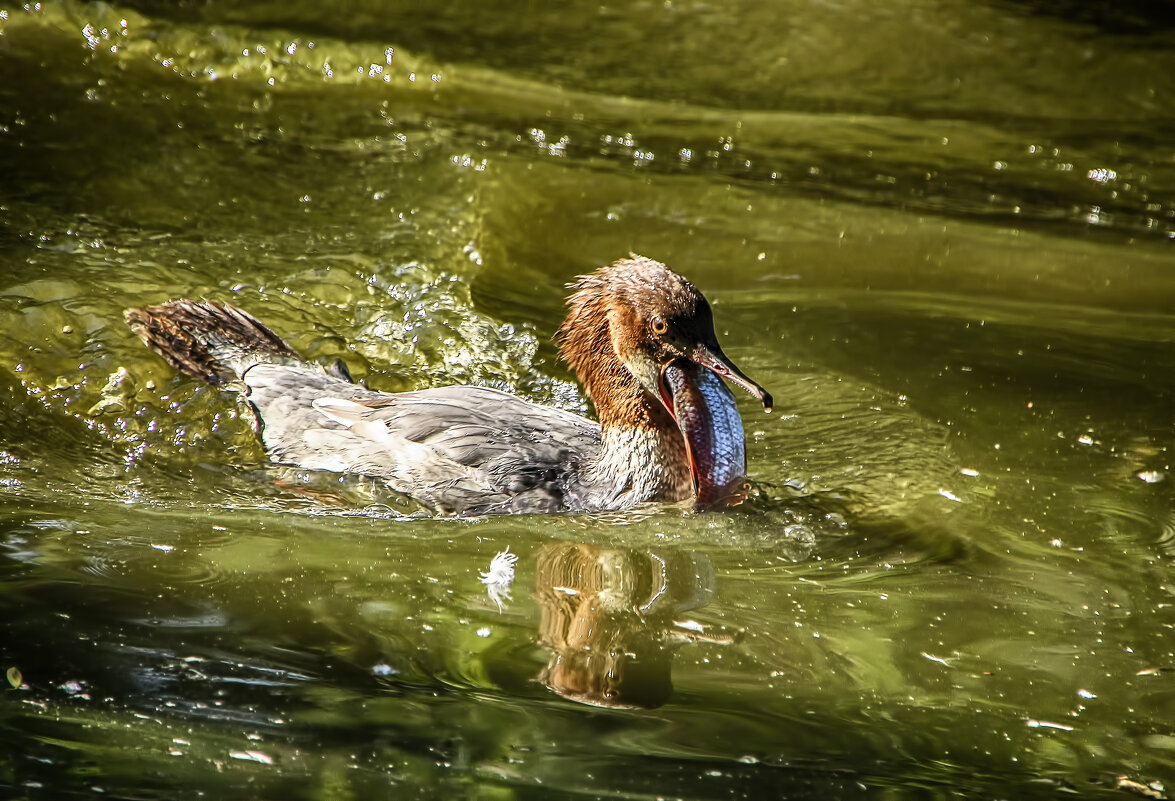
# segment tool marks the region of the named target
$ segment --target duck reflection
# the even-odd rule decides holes
[[[704,554],[671,550],[649,551],[610,548],[576,543],[553,543],[540,550],[536,566],[537,595],[542,609],[540,640],[553,655],[538,679],[555,692],[579,703],[616,708],[653,708],[666,702],[672,693],[671,656],[677,645],[694,641],[731,643],[732,636],[705,634],[700,625],[674,619],[678,613],[704,606],[714,596],[715,580],[713,566]]]

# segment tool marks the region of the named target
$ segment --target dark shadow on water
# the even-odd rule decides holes
[[[1052,17],[1066,22],[1086,25],[1104,33],[1122,35],[1141,35],[1165,32],[1175,27],[1175,6],[1169,3],[1149,0],[1031,0],[1016,2],[996,0],[991,4],[997,8],[1016,13]]]

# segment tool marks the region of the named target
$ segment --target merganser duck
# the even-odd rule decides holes
[[[582,381],[599,423],[561,409],[539,405],[493,388],[454,386],[393,394],[374,391],[353,382],[341,362],[330,368],[304,361],[285,341],[247,312],[227,304],[181,300],[125,311],[126,322],[147,345],[178,370],[216,385],[239,389],[252,407],[270,459],[280,464],[373,477],[440,513],[461,515],[614,511],[649,502],[671,503],[692,499],[697,510],[739,503],[745,497],[746,455],[741,418],[722,377],[747,389],[770,412],[771,396],[726,358],[716,339],[709,303],[693,285],[660,262],[634,255],[583,277],[570,286],[569,313],[559,330],[560,355]]]

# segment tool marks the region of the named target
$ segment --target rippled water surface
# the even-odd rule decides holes
[[[343,4],[134,0],[0,6],[0,671],[0,796],[22,798],[1170,798],[1175,787],[1175,368],[1175,14],[1145,3],[867,2],[400,3],[359,0]],[[356,377],[387,391],[463,382],[492,385],[573,410],[590,409],[552,345],[567,281],[632,251],[669,262],[710,296],[726,352],[777,398],[769,417],[740,395],[755,493],[741,508],[707,515],[666,507],[610,516],[437,520],[370,482],[271,466],[232,396],[174,374],[121,324],[122,309],[181,296],[230,301],[253,312],[314,360],[344,359]],[[505,548],[518,556],[514,583],[493,596],[481,576]]]

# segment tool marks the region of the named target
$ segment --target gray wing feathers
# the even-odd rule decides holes
[[[252,401],[264,423],[263,437],[273,459],[309,468],[381,477],[392,487],[443,511],[471,513],[498,511],[555,511],[566,508],[569,480],[579,463],[599,449],[599,425],[578,416],[555,408],[536,405],[497,390],[473,387],[449,387],[393,395],[373,392],[309,366],[256,365],[243,376]]]

